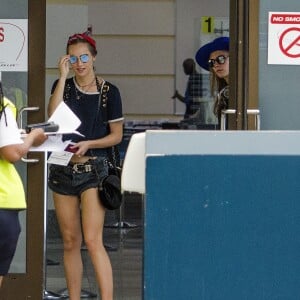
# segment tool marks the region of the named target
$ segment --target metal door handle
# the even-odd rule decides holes
[[[25,112],[32,111],[37,111],[41,108],[37,107],[22,107],[18,113],[17,121],[18,127],[18,128],[23,129],[23,115]],[[22,162],[27,163],[38,163],[39,161],[39,159],[31,159],[23,157],[21,159]]]
[[[227,110],[222,110],[221,115],[221,124],[220,129],[222,130],[226,130],[226,124],[227,120],[226,119],[226,115],[231,114],[235,114],[236,112],[236,110],[234,109],[225,109]],[[256,130],[260,130],[260,110],[258,109],[247,109],[247,115],[254,115],[255,117],[255,124]]]
[[[21,160],[22,162],[27,163],[38,163],[39,161],[39,159],[30,159],[22,157]]]
[[[22,107],[18,113],[17,122],[19,128],[23,129],[23,116],[24,112],[33,111],[37,111],[41,108],[37,107],[23,107],[23,109]]]

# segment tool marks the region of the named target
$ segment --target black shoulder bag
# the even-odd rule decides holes
[[[99,179],[98,190],[99,196],[102,203],[104,207],[110,210],[118,209],[122,205],[121,182],[121,170],[120,163],[119,154],[117,146],[113,146],[107,149],[107,160],[108,174],[104,177],[100,178],[100,177],[96,170],[96,173]],[[107,110],[108,98],[107,94],[109,90],[109,85],[105,82],[101,88],[96,76],[96,82],[99,93],[99,103],[98,112],[102,111],[102,118],[104,123],[108,123]]]

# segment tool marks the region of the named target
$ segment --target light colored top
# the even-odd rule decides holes
[[[26,207],[25,195],[24,191],[23,184],[20,177],[13,164],[5,160],[0,158],[0,209],[25,209]],[[5,99],[5,104],[9,104],[5,108],[0,121],[0,148],[10,145],[23,143],[16,121],[15,116],[16,110],[12,103],[9,100]]]

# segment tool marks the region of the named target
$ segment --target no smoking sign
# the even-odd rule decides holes
[[[279,64],[296,65],[300,65],[300,13],[290,12],[269,12],[269,22],[268,45],[268,64]]]

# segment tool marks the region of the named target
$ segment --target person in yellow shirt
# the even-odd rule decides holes
[[[0,288],[3,280],[3,276],[7,274],[16,249],[18,239],[21,230],[18,215],[19,211],[26,209],[25,195],[23,185],[19,175],[15,168],[13,163],[17,161],[27,153],[31,146],[37,146],[42,144],[47,138],[42,128],[34,129],[22,140],[20,132],[17,126],[16,119],[16,109],[12,102],[4,97],[1,82],[0,83]]]

